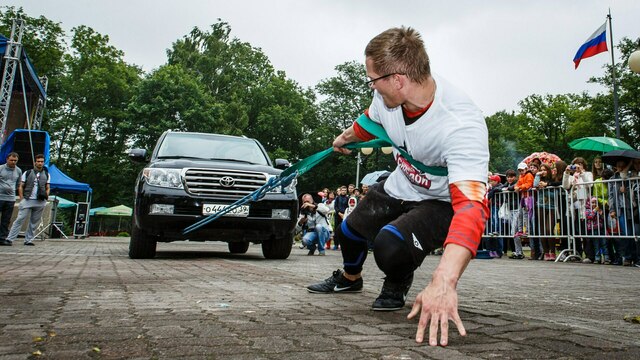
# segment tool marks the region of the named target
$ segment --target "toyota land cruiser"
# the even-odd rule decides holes
[[[137,179],[129,254],[129,258],[151,258],[155,256],[157,243],[180,240],[201,241],[211,240],[227,242],[230,253],[246,253],[250,243],[261,244],[263,255],[270,259],[285,259],[290,255],[294,230],[298,209],[295,181],[283,191],[279,188],[273,189],[261,200],[241,206],[199,229],[185,235],[181,232],[184,228],[224,208],[264,185],[269,179],[281,173],[289,164],[285,159],[276,159],[275,168],[261,144],[255,139],[223,135],[167,131],[161,135],[148,163]],[[133,149],[129,151],[129,158],[136,162],[146,162],[146,149]]]

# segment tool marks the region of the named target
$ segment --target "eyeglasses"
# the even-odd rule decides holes
[[[369,77],[367,77],[366,85],[370,87],[377,81],[394,75],[405,75],[401,73],[389,73],[391,74],[387,74],[374,79],[372,79]]]

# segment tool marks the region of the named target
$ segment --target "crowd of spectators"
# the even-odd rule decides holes
[[[640,159],[619,158],[613,168],[606,167],[601,158],[596,156],[590,169],[585,158],[577,157],[568,165],[562,160],[544,163],[536,158],[518,164],[517,171],[510,169],[503,175],[489,174],[487,185],[490,214],[480,250],[486,250],[489,257],[499,258],[511,251],[510,259],[524,259],[523,242],[530,247],[529,260],[555,261],[558,255],[557,250],[572,249],[575,245],[575,251],[565,251],[560,254],[585,263],[621,265],[640,267],[640,251],[637,237],[640,232],[639,200],[640,196]]]
[[[590,168],[584,158],[576,157],[568,164],[561,160],[542,162],[538,157],[518,164],[516,170],[510,169],[503,174],[489,174],[487,183],[490,214],[483,239],[479,250],[485,250],[492,259],[507,256],[511,259],[522,259],[555,261],[559,255],[586,263],[619,265],[640,267],[640,243],[635,239],[640,233],[640,159],[621,159],[612,167],[605,166],[601,158],[596,155]],[[353,184],[340,186],[335,191],[325,187],[314,196],[305,193],[301,198],[302,206],[297,228],[302,240],[300,246],[309,250],[308,255],[324,255],[326,250],[338,250],[341,246],[333,239],[333,232],[365,196],[369,186],[363,183],[360,189]],[[528,245],[530,250],[528,255],[523,249]],[[310,211],[306,203],[314,204]],[[318,221],[307,221],[312,218]]]
[[[319,255],[325,255],[325,250],[340,250],[340,244],[336,242],[333,236],[333,230],[340,226],[342,222],[355,208],[359,201],[363,199],[368,191],[368,185],[361,183],[361,188],[357,188],[354,184],[339,186],[335,191],[328,188],[323,189],[317,193],[317,203],[311,194],[304,194],[301,198],[301,209],[298,221],[297,231],[301,237],[301,241],[300,248],[305,248],[309,250],[308,255],[314,255],[317,249]]]

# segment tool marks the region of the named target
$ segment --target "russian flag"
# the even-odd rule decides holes
[[[573,60],[576,70],[582,59],[588,58],[597,54],[608,51],[606,40],[606,28],[607,22],[606,22],[594,32],[585,42],[578,50]]]

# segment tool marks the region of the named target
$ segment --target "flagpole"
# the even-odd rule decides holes
[[[613,92],[614,106],[614,114],[615,124],[616,138],[619,139],[620,137],[620,131],[618,109],[618,96],[617,85],[616,72],[614,52],[614,46],[612,28],[612,20],[610,8],[609,9],[609,13],[607,17],[609,24],[609,28],[611,48],[612,73]]]

